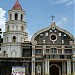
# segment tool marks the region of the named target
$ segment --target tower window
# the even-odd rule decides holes
[[[18,15],[19,14],[15,13],[15,20],[18,20]]]
[[[22,31],[24,31],[24,27],[22,25],[21,30]]]
[[[16,36],[13,36],[13,42],[16,42]]]
[[[23,15],[21,13],[21,21],[23,21]]]
[[[1,32],[1,27],[0,30]]]
[[[22,41],[22,36],[21,38],[21,43]]]
[[[8,41],[8,36],[7,38],[7,43]]]
[[[12,26],[12,30],[14,30],[14,26]]]
[[[12,18],[12,14],[10,14],[10,21]]]
[[[12,50],[11,55],[12,53],[12,57],[16,57],[16,50]]]
[[[5,58],[6,55],[6,51],[3,52]]]
[[[7,26],[7,31],[9,31],[9,26]]]
[[[16,26],[16,30],[18,30],[18,26]]]

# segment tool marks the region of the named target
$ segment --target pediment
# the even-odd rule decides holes
[[[43,43],[41,43],[43,41],[44,42],[46,41],[46,44],[50,44],[50,43],[48,43],[48,40],[49,42],[51,41],[49,41],[50,40],[52,41],[51,39],[53,38],[54,39],[54,38],[57,38],[55,40],[57,40],[60,39],[62,36],[66,36],[67,35],[67,37],[70,39],[68,41],[70,41],[73,40],[73,35],[70,33],[68,31],[64,30],[65,29],[59,28],[58,26],[56,26],[55,22],[52,22],[50,26],[49,27],[40,30],[33,35],[31,39],[32,44],[37,44],[38,43],[38,40],[40,42],[39,44],[43,44]],[[64,40],[64,38],[61,39],[60,41],[63,39]],[[61,37],[58,37],[58,36],[61,36]],[[43,37],[41,38],[41,36]],[[59,35],[58,35],[59,34]],[[51,44],[52,44],[52,43]]]

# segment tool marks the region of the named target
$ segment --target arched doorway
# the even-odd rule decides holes
[[[60,66],[59,66],[56,64],[52,64],[50,67],[50,75],[61,75],[61,70]]]

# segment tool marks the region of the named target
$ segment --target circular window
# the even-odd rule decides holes
[[[56,41],[57,39],[57,35],[55,34],[51,34],[50,37],[51,42],[52,41]]]
[[[51,37],[52,40],[55,40],[56,38],[55,34],[54,36],[53,34]]]

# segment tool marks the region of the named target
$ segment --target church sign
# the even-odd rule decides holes
[[[12,75],[25,75],[25,66],[12,66]]]

